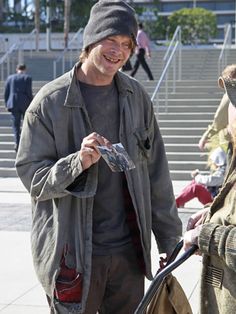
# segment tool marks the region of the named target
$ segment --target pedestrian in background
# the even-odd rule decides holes
[[[128,59],[135,48],[137,31],[137,23],[134,10],[124,1],[101,0],[95,3],[91,10],[89,20],[84,30],[83,49],[79,61],[71,71],[44,86],[34,98],[26,113],[16,164],[17,173],[31,195],[33,222],[31,238],[35,270],[48,298],[52,313],[81,313],[92,314],[99,313],[133,314],[144,294],[144,277],[152,279],[151,266],[151,231],[153,231],[160,253],[171,253],[182,234],[182,224],[177,212],[164,145],[154,113],[152,103],[147,93],[140,83],[119,70]],[[131,170],[120,172],[112,172],[102,157],[98,146],[110,146],[120,142],[134,164]]]
[[[33,98],[32,93],[32,79],[30,75],[26,74],[26,64],[18,64],[16,69],[16,73],[9,76],[7,79],[5,86],[4,97],[5,101],[5,105],[8,111],[11,112],[12,118],[12,123],[14,135],[15,143],[15,150],[17,153],[20,139],[21,121],[24,117],[25,112]]]
[[[219,146],[210,153],[208,163],[210,170],[208,173],[203,173],[197,169],[192,172],[191,175],[193,179],[181,192],[176,199],[176,204],[178,208],[183,207],[189,201],[196,198],[204,205],[212,202],[223,182],[225,174],[227,159],[225,151]]]
[[[151,56],[150,43],[149,39],[147,35],[143,29],[143,24],[139,22],[138,27],[138,31],[136,41],[137,41],[136,54],[136,60],[134,64],[133,69],[130,75],[134,77],[140,65],[141,63],[141,65],[148,76],[149,80],[154,80],[152,73],[146,61],[145,56],[146,54],[149,59]]]

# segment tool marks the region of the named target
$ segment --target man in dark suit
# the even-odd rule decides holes
[[[24,116],[25,112],[29,105],[33,97],[32,94],[32,77],[26,74],[26,66],[23,64],[19,64],[16,69],[16,74],[10,75],[6,82],[4,96],[5,101],[5,105],[7,109],[12,115],[12,122],[15,140],[15,151],[17,152],[19,144],[20,136],[21,120]]]

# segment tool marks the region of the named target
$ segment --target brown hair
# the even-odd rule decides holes
[[[84,63],[86,59],[87,59],[89,54],[89,50],[90,50],[88,46],[87,48],[83,49],[79,57],[79,61],[82,63]]]
[[[222,71],[222,75],[220,75],[224,78],[223,79],[233,80],[231,79],[236,79],[236,66],[235,64],[231,64],[231,65],[226,66],[224,70]]]

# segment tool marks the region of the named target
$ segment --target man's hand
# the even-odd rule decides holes
[[[81,146],[80,153],[80,160],[82,164],[83,170],[87,169],[88,168],[94,164],[100,159],[101,155],[98,149],[97,148],[98,145],[111,146],[111,143],[105,138],[97,133],[93,132],[83,139]]]

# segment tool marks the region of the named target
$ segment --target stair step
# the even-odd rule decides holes
[[[15,158],[16,156],[16,154],[14,150],[13,149],[11,150],[2,150],[1,148],[0,153],[0,158],[6,159],[4,158],[8,158],[12,159],[10,158]]]
[[[168,111],[168,113],[202,113],[213,114],[214,116],[217,106],[213,106],[203,105],[195,106],[193,107],[189,102],[189,105],[181,106],[170,106],[169,104],[167,109],[166,106],[162,105],[158,106],[154,106],[155,113],[157,111],[160,113],[166,113],[166,108]]]
[[[186,144],[198,143],[200,138],[201,138],[200,136],[188,135],[179,136],[171,135],[166,135],[168,136],[163,136],[164,143],[167,144]]]
[[[191,171],[173,170],[171,170],[170,173],[171,180],[174,181],[185,180],[183,181],[190,180],[191,180]]]
[[[189,121],[181,120],[159,120],[158,118],[158,122],[160,129],[169,127],[173,128],[177,128],[181,125],[184,129],[189,128],[206,128],[210,123],[211,125],[212,120],[187,120]]]
[[[15,143],[13,142],[0,142],[0,151],[3,150],[14,150],[14,147]]]
[[[191,106],[195,106],[204,105],[208,106],[209,105],[215,106],[217,107],[219,103],[219,99],[206,99],[208,98],[200,99],[201,98],[197,99],[186,98],[184,99],[169,99],[168,101],[168,105],[172,106],[177,105],[177,106],[184,105],[189,105],[191,102]],[[160,99],[159,102],[160,107],[162,104],[164,107],[165,103],[165,100]]]
[[[0,126],[0,134],[8,134],[12,133],[12,127],[2,126]]]
[[[169,162],[170,161],[182,161],[186,162],[197,161],[202,161],[206,163],[207,161],[208,155],[207,153],[197,152],[184,152],[180,151],[182,152],[166,152],[166,154]]]
[[[16,169],[14,168],[4,167],[0,167],[0,177],[17,177]]]
[[[176,127],[162,127],[160,128],[162,136],[171,135],[184,135],[186,134],[200,136],[200,138],[205,131],[206,130],[205,127],[200,127],[196,128],[190,127],[192,128]]]
[[[0,142],[6,142],[10,141],[10,142],[14,141],[14,135],[12,134],[2,133],[4,134],[0,134]]]
[[[165,120],[204,120],[212,120],[214,116],[214,113],[210,113],[206,112],[203,113],[199,112],[188,113],[184,112],[178,113],[180,112],[170,113],[165,113],[159,112],[158,115],[160,121]]]
[[[165,148],[166,152],[199,152],[199,148],[197,144],[181,144],[176,144],[170,143],[172,144],[165,143]]]
[[[198,169],[201,171],[207,170],[206,169],[206,162],[204,161],[172,161],[168,161],[170,171],[171,170],[186,171],[192,171],[196,169]]]
[[[10,159],[9,157],[9,159],[5,158],[6,159],[0,158],[0,167],[10,168],[14,168],[15,164],[15,159],[13,158]]]

